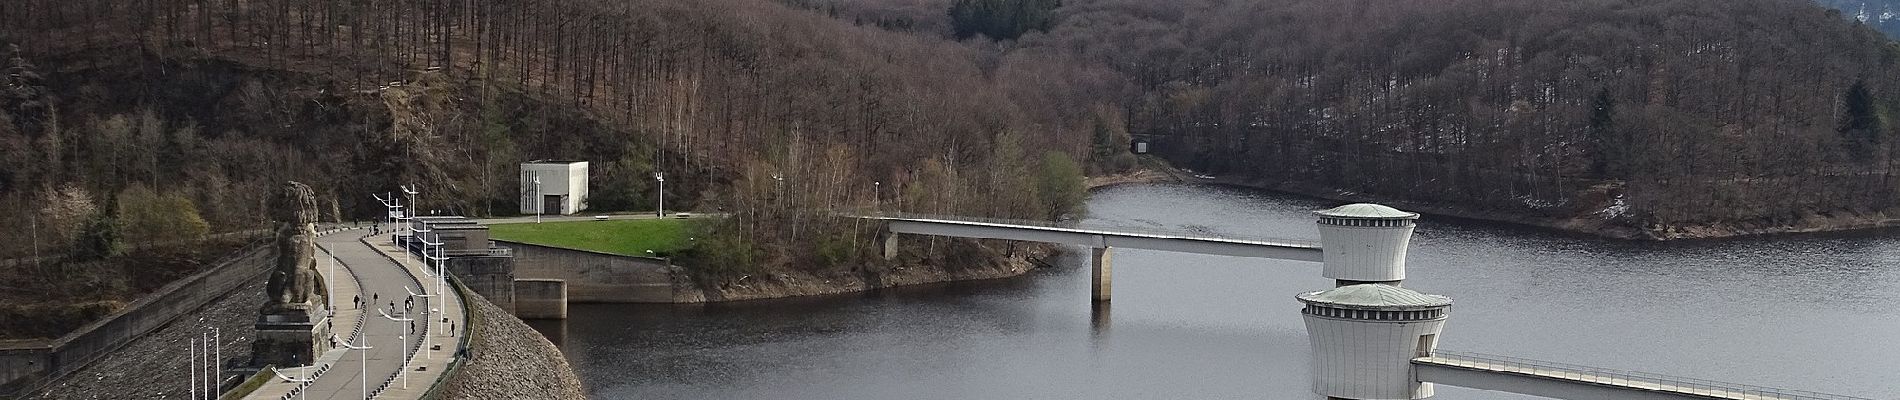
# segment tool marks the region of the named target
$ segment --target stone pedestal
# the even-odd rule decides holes
[[[262,315],[255,324],[256,332],[252,353],[252,364],[256,366],[274,365],[284,368],[313,364],[317,357],[334,348],[330,319],[323,318],[321,309],[306,312],[290,311]]]

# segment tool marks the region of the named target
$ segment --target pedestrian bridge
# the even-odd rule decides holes
[[[896,258],[899,234],[1007,240],[1084,246],[1091,248],[1091,293],[1095,302],[1108,301],[1111,297],[1111,249],[1124,248],[1316,262],[1323,262],[1324,256],[1319,243],[1289,240],[1267,240],[1227,238],[1201,233],[1092,229],[1060,226],[1047,222],[989,219],[911,214],[870,214],[850,217],[886,222],[888,231],[884,238],[883,254],[886,259]]]
[[[1240,239],[1201,233],[1117,228],[1113,230],[1058,226],[1048,222],[991,219],[913,214],[874,214],[854,217],[887,222],[892,233],[985,239],[996,239],[1085,246],[1093,248],[1129,248],[1191,253],[1315,262],[1324,261],[1321,247],[1317,242],[1274,239]]]
[[[1509,392],[1535,396],[1566,399],[1709,399],[1732,400],[1873,400],[1865,398],[1749,385],[1635,372],[1622,371],[1501,356],[1438,350],[1427,356],[1411,360],[1418,381],[1469,388]]]

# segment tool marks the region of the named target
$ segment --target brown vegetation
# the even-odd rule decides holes
[[[650,173],[667,172],[670,203],[729,210],[736,216],[706,236],[744,264],[862,265],[866,227],[810,211],[845,206],[1014,218],[1052,218],[1074,209],[1067,180],[1050,185],[1051,157],[1078,160],[1091,172],[1115,172],[1134,164],[1123,148],[1129,136],[1147,137],[1171,161],[1213,174],[1245,176],[1288,188],[1442,204],[1489,213],[1560,218],[1586,216],[1649,229],[1741,221],[1768,225],[1820,213],[1886,211],[1900,198],[1900,179],[1893,179],[1900,50],[1875,33],[1801,0],[1466,0],[1421,2],[1281,0],[970,0],[568,0],[329,2],[294,0],[23,0],[0,3],[0,39],[24,46],[9,71],[1,128],[0,206],[37,212],[0,215],[10,225],[47,220],[49,232],[68,243],[85,230],[81,203],[110,204],[138,183],[174,210],[190,199],[212,232],[255,225],[263,185],[293,179],[312,183],[332,217],[371,217],[382,211],[365,193],[416,182],[424,186],[422,209],[481,215],[514,208],[514,163],[535,157],[596,160],[596,209],[643,209],[653,196]],[[988,32],[1013,40],[951,39]],[[139,221],[190,221],[179,212]]]

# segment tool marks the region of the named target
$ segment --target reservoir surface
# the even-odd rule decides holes
[[[1071,255],[1021,278],[903,288],[843,296],[706,305],[571,305],[570,320],[532,323],[559,343],[593,399],[1320,399],[1309,391],[1308,344],[1294,294],[1331,287],[1319,264],[1119,249],[1114,254],[1114,301],[1105,310],[1091,306],[1086,260]],[[1406,287],[1455,299],[1439,348],[1872,398],[1900,398],[1900,252],[1900,236],[1890,232],[1784,236],[1664,243],[1627,242],[1429,216],[1421,220],[1411,249]],[[1244,189],[1182,184],[1111,186],[1092,195],[1086,226],[1202,231],[1220,235],[1318,240],[1312,211],[1340,203]],[[1440,386],[1437,399],[1526,399],[1532,397]]]

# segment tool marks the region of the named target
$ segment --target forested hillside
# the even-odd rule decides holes
[[[1129,131],[1166,136],[1163,148],[1177,160],[1221,174],[1249,175],[1303,188],[1453,204],[1505,213],[1565,217],[1593,215],[1644,228],[1735,223],[1787,224],[1808,214],[1883,210],[1895,205],[1893,112],[1899,51],[1877,33],[1833,18],[1821,8],[1802,1],[1599,1],[1319,2],[1306,1],[1182,2],[1174,13],[1146,2],[1109,0],[1071,9],[1067,23],[1025,46],[1076,49],[1079,57],[1115,65],[1142,93],[1126,102]]]
[[[20,0],[0,3],[0,41],[21,45],[9,68],[0,188],[9,226],[49,221],[67,241],[78,236],[89,214],[108,214],[128,191],[150,190],[148,210],[195,208],[213,232],[253,223],[261,186],[282,178],[312,181],[335,215],[365,217],[381,211],[361,192],[412,182],[425,186],[424,208],[480,215],[514,209],[514,163],[535,157],[596,160],[595,207],[635,209],[651,201],[650,172],[667,172],[674,199],[740,212],[738,232],[757,241],[819,241],[796,211],[848,205],[1009,217],[1050,217],[1072,206],[1045,187],[1076,161],[1097,172],[1123,169],[1130,135],[1154,139],[1161,153],[1181,165],[1250,184],[1510,217],[1590,220],[1667,237],[1670,228],[1728,224],[1794,226],[1814,215],[1874,216],[1894,206],[1895,46],[1811,2],[1796,0],[1468,0],[1432,2],[1281,0],[762,0],[514,1],[424,0],[367,3],[290,0]],[[853,235],[827,226],[832,242]]]
[[[1017,249],[943,240],[892,263],[874,255],[870,225],[831,218],[825,209],[881,208],[1013,218],[1052,218],[1079,206],[1081,166],[1100,108],[1081,102],[1032,111],[1021,108],[1003,83],[1040,77],[997,78],[978,48],[946,40],[859,26],[813,11],[764,0],[540,1],[402,1],[398,2],[25,0],[0,3],[0,43],[11,43],[5,97],[1,98],[0,225],[26,228],[0,231],[0,257],[67,256],[53,271],[86,271],[84,260],[118,255],[127,243],[164,242],[127,232],[183,232],[178,241],[261,224],[265,189],[283,180],[301,180],[316,188],[328,219],[370,219],[383,214],[369,194],[413,183],[422,186],[421,211],[477,215],[513,214],[517,194],[515,163],[541,158],[594,160],[591,205],[595,210],[648,209],[654,198],[652,172],[667,173],[668,206],[728,211],[733,216],[699,234],[697,247],[680,259],[705,274],[707,284],[793,268],[817,274],[849,273],[868,281],[894,266],[954,258],[954,266],[985,264]],[[173,230],[168,223],[195,221],[199,230]]]
[[[1078,0],[1063,3],[1053,28],[998,45],[1005,61],[1038,57],[1111,68],[1117,110],[1127,132],[1156,139],[1159,150],[1179,164],[1255,184],[1323,195],[1391,201],[1509,220],[1529,220],[1619,235],[1668,237],[1731,234],[1744,231],[1828,229],[1841,218],[1877,221],[1895,204],[1893,113],[1896,107],[1896,47],[1892,42],[1811,2],[1795,0],[1645,1],[1472,0],[1441,2],[1320,1],[1300,0],[1227,1]],[[836,0],[833,15],[868,14],[853,9],[876,0]],[[1701,233],[1673,232],[1678,227],[1718,227]],[[880,24],[894,26],[935,26],[935,22]],[[880,9],[877,15],[908,15]]]

